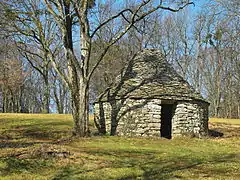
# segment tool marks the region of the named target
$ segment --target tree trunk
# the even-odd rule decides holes
[[[75,103],[76,104],[80,107],[76,108],[72,108],[74,109],[78,109],[78,113],[73,113],[74,117],[74,131],[76,135],[82,137],[89,136],[90,133],[89,128],[89,85],[88,76],[89,60],[91,48],[90,43],[91,41],[89,33],[90,31],[88,19],[88,2],[89,1],[85,0],[81,2],[80,8],[79,10],[77,6],[75,6],[77,14],[79,18],[80,27],[80,33],[81,41],[80,45],[81,53],[81,61],[79,70],[81,71],[78,78],[79,80],[79,92],[78,90],[79,98],[79,102],[73,102],[73,107]],[[76,64],[76,61],[75,63],[72,64]]]
[[[238,105],[237,108],[237,118],[240,118],[240,105]]]
[[[2,95],[3,93],[3,99],[2,112],[5,113],[6,113],[6,103],[7,105],[6,96],[6,91],[4,88]]]
[[[49,113],[50,111],[49,104],[50,106],[50,92],[49,83],[48,76],[48,72],[47,70],[43,73],[45,74],[44,81],[44,87],[43,102],[43,108],[42,112],[45,113]]]
[[[84,137],[88,136],[90,132],[89,129],[89,110],[88,97],[89,99],[88,93],[89,87],[88,89],[88,84],[82,80],[79,85],[79,87],[78,91],[73,91],[71,92],[72,100],[72,113],[74,122],[73,135],[75,136]]]
[[[120,110],[121,106],[118,105],[116,100],[112,100],[110,103],[112,111],[111,109],[111,127],[110,134],[111,136],[115,136],[117,132],[118,122],[117,117]]]
[[[58,88],[60,88],[59,93],[59,98],[57,93],[57,89],[56,85],[53,89],[54,96],[57,108],[57,110],[59,114],[63,114],[63,109],[64,105],[63,104],[64,102],[62,100],[61,95],[62,97],[61,91],[61,87]]]
[[[62,103],[61,105],[59,101],[56,101],[58,114],[63,114],[63,108]]]

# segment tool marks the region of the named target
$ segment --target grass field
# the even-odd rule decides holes
[[[73,139],[70,137],[72,125],[72,119],[70,115],[8,114],[0,114],[0,179],[20,179],[24,180],[59,179],[71,180],[78,179],[90,180],[113,179],[123,180],[138,179],[210,179],[223,179],[236,180],[240,179],[240,120],[218,119],[210,119],[209,127],[213,130],[223,133],[223,137],[211,137],[202,139],[192,138],[177,138],[170,140],[158,138],[133,138],[115,137],[103,136],[105,137],[94,136],[87,138]],[[90,128],[94,131],[93,122]]]

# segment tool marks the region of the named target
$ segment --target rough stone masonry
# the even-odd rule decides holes
[[[109,133],[112,135],[137,136],[153,136],[169,138],[180,136],[191,136],[200,137],[208,135],[208,109],[209,103],[203,99],[201,95],[195,92],[191,86],[180,76],[166,60],[166,59],[160,51],[153,49],[146,49],[138,53],[136,57],[130,60],[123,73],[117,77],[114,85],[108,89],[98,97],[94,104],[94,116],[96,125],[101,133]]]

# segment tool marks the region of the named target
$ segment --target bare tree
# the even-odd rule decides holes
[[[13,43],[13,42],[8,39],[2,39],[2,44],[0,48],[1,49],[0,58],[1,56],[0,63],[0,86],[1,102],[0,106],[2,106],[2,112],[21,112],[22,108],[22,103],[23,85],[27,74],[23,71],[23,67],[22,63],[19,59],[19,57],[17,53],[17,50]]]
[[[30,65],[33,68],[40,74],[43,79],[44,83],[43,94],[43,105],[42,112],[49,113],[50,94],[49,79],[50,65],[50,61],[48,57],[48,51],[46,51],[46,47],[51,48],[55,56],[59,47],[58,38],[56,35],[58,30],[57,30],[56,26],[49,15],[42,6],[43,6],[43,2],[39,0],[29,1],[23,1],[25,0],[18,1],[12,0],[2,4],[5,10],[5,16],[10,20],[8,24],[6,31],[13,36],[14,40],[15,40],[21,54]]]
[[[109,49],[131,29],[139,22],[152,13],[160,9],[176,12],[193,3],[188,1],[179,4],[179,5],[176,9],[163,5],[162,0],[154,5],[156,6],[148,6],[152,0],[143,1],[133,8],[129,8],[129,7],[121,9],[116,15],[109,16],[104,22],[95,27],[91,27],[91,19],[89,16],[89,1],[85,0],[77,1],[79,0],[69,1],[55,1],[55,2],[44,0],[49,12],[53,15],[54,19],[58,24],[62,34],[62,38],[65,51],[66,58],[68,62],[68,74],[66,75],[58,71],[57,66],[53,58],[49,55],[55,68],[68,85],[70,89],[72,97],[72,106],[74,122],[74,134],[80,136],[86,136],[89,131],[88,125],[89,103],[89,84],[94,72],[105,56]],[[99,31],[107,24],[118,20],[119,19],[124,19],[128,25],[122,29],[119,26],[106,44],[103,50],[100,52],[96,62],[92,67],[90,67],[92,43],[98,31]],[[79,36],[80,42],[81,60],[77,59],[73,49],[72,28],[73,19],[75,14],[80,27],[80,34]]]
[[[74,127],[73,134],[80,136],[87,136],[89,132],[88,122],[89,124],[89,89],[90,81],[95,71],[106,55],[109,49],[139,23],[148,16],[160,9],[173,12],[177,12],[180,10],[193,3],[189,1],[182,1],[184,2],[174,1],[168,2],[148,0],[138,2],[133,6],[128,6],[124,7],[123,3],[117,4],[119,5],[113,4],[115,14],[109,14],[102,22],[98,24],[93,20],[91,16],[94,9],[94,5],[102,2],[99,2],[84,0],[71,0],[73,1],[58,0],[54,1],[50,0],[38,1],[41,5],[36,6],[32,1],[24,0],[26,7],[34,7],[34,13],[22,7],[14,7],[12,3],[8,4],[8,12],[13,15],[16,15],[22,22],[22,27],[24,28],[28,27],[30,34],[27,34],[34,37],[34,40],[39,42],[45,55],[51,62],[55,70],[69,88],[71,93],[72,107],[72,111],[74,122]],[[56,61],[54,51],[46,36],[42,35],[43,31],[41,27],[41,21],[46,17],[42,16],[43,19],[35,19],[40,14],[44,14],[51,15],[51,21],[55,22],[58,28],[61,33],[62,47],[65,53],[67,69],[63,71],[58,65],[58,61]],[[92,59],[92,45],[99,32],[110,23],[114,23],[117,25],[111,32],[110,36],[106,38],[103,48],[98,53],[94,64],[91,63]],[[73,32],[76,24],[79,31],[78,39],[80,40],[80,46],[74,49],[74,43]],[[36,20],[37,29],[28,26],[29,19],[35,22]],[[118,24],[118,22],[124,22],[124,24]],[[36,38],[37,33],[41,33]],[[77,54],[81,54],[79,59]],[[103,3],[102,6],[107,5]]]

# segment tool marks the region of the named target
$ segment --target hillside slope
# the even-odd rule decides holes
[[[205,139],[187,138],[177,138],[170,140],[158,138],[135,138],[115,137],[103,136],[105,137],[93,136],[89,138],[74,139],[70,136],[72,125],[72,119],[70,115],[12,114],[0,114],[0,179],[88,179],[173,179],[239,179],[240,175],[240,120],[214,119],[210,120],[210,128],[215,132],[220,131],[224,135],[221,137],[210,137]],[[92,131],[94,129],[92,124]]]

